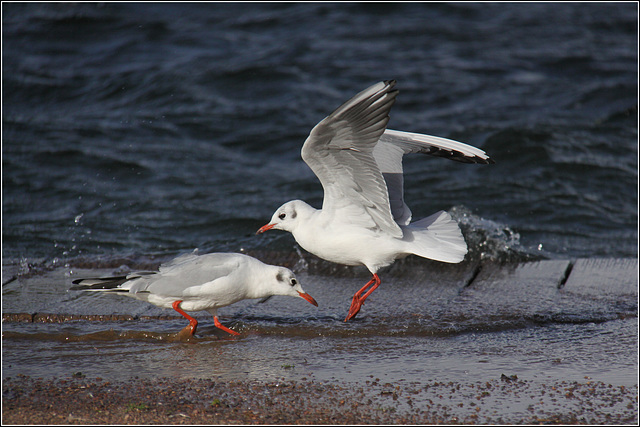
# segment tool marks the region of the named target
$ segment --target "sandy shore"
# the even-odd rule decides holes
[[[159,379],[155,380],[134,379],[124,382],[113,383],[99,378],[89,379],[78,373],[67,379],[44,380],[25,377],[7,378],[3,384],[3,424],[402,424],[469,424],[486,423],[509,424],[636,424],[638,420],[638,390],[588,381],[577,383],[539,384],[507,377],[481,384],[432,383],[421,385],[392,385],[373,380],[361,385],[343,385],[304,381],[269,382]]]

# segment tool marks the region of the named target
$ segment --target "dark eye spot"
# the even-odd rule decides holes
[[[281,213],[279,216],[279,217],[282,221],[286,216],[286,215],[285,213]]]
[[[291,286],[295,286],[297,284],[297,280],[294,278],[292,278],[291,281]]]

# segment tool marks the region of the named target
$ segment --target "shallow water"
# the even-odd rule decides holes
[[[582,381],[586,379],[627,386],[637,383],[631,368],[637,359],[634,355],[598,349],[604,335],[623,348],[632,345],[634,340],[630,339],[638,321],[631,319],[591,325],[569,325],[509,330],[496,333],[472,333],[443,337],[407,335],[378,337],[338,336],[325,333],[302,337],[284,327],[249,332],[240,340],[201,338],[194,343],[169,343],[159,337],[160,333],[146,333],[147,337],[122,332],[123,325],[112,325],[121,332],[110,335],[102,324],[99,333],[90,331],[99,328],[82,325],[84,339],[76,342],[59,339],[26,339],[12,339],[4,345],[32,354],[27,361],[4,356],[5,377],[20,374],[36,377],[67,377],[79,371],[90,377],[100,377],[113,380],[135,377],[150,378],[155,377],[245,379],[270,381],[279,378],[294,379],[341,380],[347,382],[359,382],[372,377],[391,382],[414,380],[422,382],[433,381],[482,382],[516,374],[521,379]],[[55,334],[73,335],[79,328],[57,326]],[[151,326],[145,324],[128,327],[138,329]],[[104,363],[95,365],[96,357]]]
[[[133,320],[115,322],[3,323],[3,375],[64,376],[78,371],[105,378],[169,376],[273,379],[298,378],[407,381],[429,379],[482,381],[513,374],[538,381],[591,378],[615,384],[637,384],[637,305],[623,300],[574,313],[568,300],[555,313],[506,311],[496,318],[456,296],[482,263],[587,258],[637,258],[637,6],[631,3],[601,4],[252,4],[3,4],[3,313],[118,314],[135,316]],[[471,251],[464,265],[422,268],[420,261],[394,265],[355,322],[343,323],[352,293],[368,279],[364,269],[325,265],[316,273],[288,233],[253,234],[282,202],[299,197],[319,207],[323,189],[300,158],[300,147],[313,126],[352,95],[379,80],[397,78],[400,94],[391,114],[390,128],[449,137],[481,147],[498,162],[494,165],[466,165],[435,158],[408,158],[405,164],[406,199],[417,219],[444,208],[459,220]],[[259,251],[270,263],[287,264],[302,275],[303,286],[322,304],[318,309],[298,300],[275,298],[263,305],[251,300],[222,310],[222,321],[244,334],[233,341],[215,331],[206,315],[194,343],[172,343],[171,336],[186,324],[174,314],[131,299],[66,292],[75,277],[150,267],[196,247],[203,251]],[[512,308],[524,311],[516,296]]]
[[[503,374],[541,383],[552,380],[581,381],[594,380],[609,384],[630,386],[637,383],[637,305],[620,297],[591,301],[566,293],[558,294],[552,307],[527,300],[527,289],[514,290],[506,304],[490,293],[479,295],[464,287],[468,274],[453,274],[436,270],[424,277],[388,274],[354,321],[344,322],[351,294],[367,278],[303,273],[298,275],[306,290],[318,300],[319,308],[297,298],[275,297],[265,303],[249,300],[221,309],[221,321],[242,335],[232,337],[214,327],[209,315],[200,312],[198,334],[188,342],[176,342],[176,333],[188,323],[171,311],[153,307],[143,302],[115,295],[60,291],[52,293],[50,300],[31,307],[31,312],[44,313],[57,307],[59,312],[73,313],[75,317],[62,322],[54,316],[34,322],[3,322],[3,375],[8,378],[20,374],[36,377],[66,377],[80,371],[87,376],[118,380],[136,377],[208,378],[264,380],[307,379],[358,383],[376,378],[390,382],[454,381],[472,383],[499,379]],[[81,318],[87,314],[120,315],[119,320]],[[49,274],[47,281],[64,272],[60,270]],[[11,312],[25,312],[16,306]]]

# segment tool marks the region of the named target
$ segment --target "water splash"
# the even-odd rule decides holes
[[[294,264],[293,270],[297,272],[307,272],[309,269],[309,264],[305,258],[297,243],[294,247],[297,254],[299,258],[295,265]]]
[[[451,215],[460,225],[468,245],[470,257],[484,260],[502,262],[519,262],[537,260],[548,258],[542,252],[542,248],[539,244],[535,250],[524,247],[520,241],[520,234],[507,225],[475,215],[465,206],[455,206],[448,211]]]

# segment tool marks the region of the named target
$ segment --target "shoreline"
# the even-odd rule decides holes
[[[145,379],[133,378],[126,381],[113,382],[100,378],[89,379],[79,372],[62,379],[36,379],[21,375],[3,380],[3,425],[32,424],[344,424],[636,424],[638,420],[638,389],[591,381],[542,384],[507,376],[484,383],[431,382],[424,384],[397,385],[381,382],[377,379],[361,384],[340,384],[314,381],[232,381],[208,379]]]

